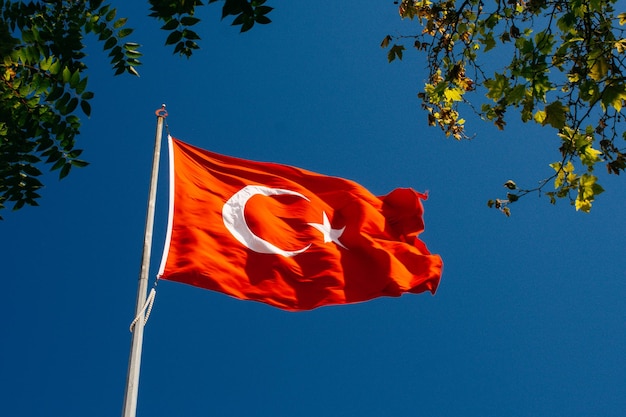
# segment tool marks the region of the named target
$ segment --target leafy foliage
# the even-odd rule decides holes
[[[428,124],[442,128],[446,135],[459,140],[467,138],[464,121],[460,116],[461,106],[466,105],[500,129],[504,129],[510,112],[518,113],[523,122],[532,122],[554,129],[559,140],[559,159],[550,165],[554,171],[536,187],[522,190],[512,181],[506,181],[507,198],[489,200],[488,205],[510,215],[509,205],[528,193],[539,192],[555,203],[557,198],[568,198],[577,210],[588,212],[596,196],[603,191],[593,171],[602,163],[609,173],[618,175],[626,169],[625,131],[622,112],[626,97],[626,40],[623,26],[626,22],[626,13],[616,14],[614,7],[616,0],[498,0],[491,2],[476,0],[403,0],[399,6],[400,17],[416,21],[421,29],[419,34],[407,36],[386,36],[381,46],[389,49],[388,60],[402,59],[403,43],[411,42],[417,51],[427,56],[428,81],[418,96],[428,115]]]
[[[38,166],[49,163],[52,170],[59,170],[60,178],[67,177],[72,167],[84,167],[88,163],[79,159],[82,151],[74,147],[80,126],[79,112],[89,117],[91,110],[90,101],[95,95],[87,89],[87,82],[83,36],[92,33],[103,45],[103,49],[108,52],[115,75],[127,72],[138,76],[135,66],[140,65],[140,44],[124,41],[134,30],[125,26],[128,19],[117,17],[117,10],[109,5],[102,5],[103,0],[45,0],[25,2],[17,0],[0,0],[0,210],[10,201],[15,211],[26,205],[37,205],[38,191],[43,185],[37,177],[42,174]],[[173,53],[189,57],[200,47],[195,42],[201,38],[191,28],[201,21],[195,15],[197,8],[204,4],[199,0],[149,0],[151,16],[163,22],[162,30],[168,32],[165,44],[174,46]],[[266,0],[223,0],[222,17],[234,16],[233,25],[239,25],[241,33],[250,30],[255,23],[266,24],[272,21],[266,16],[273,8],[264,4]],[[207,0],[212,4],[219,0]]]
[[[151,8],[151,16],[165,22],[161,29],[170,32],[166,40],[165,45],[174,45],[174,52],[187,57],[192,56],[194,50],[200,49],[196,41],[201,37],[190,28],[201,21],[196,16],[196,9],[204,4],[199,0],[150,0]],[[222,9],[222,19],[231,16],[235,16],[232,24],[241,26],[240,31],[245,32],[251,29],[255,23],[262,24],[267,24],[272,21],[266,16],[274,8],[264,5],[266,0],[224,0]],[[214,3],[219,0],[208,0],[208,3]]]
[[[272,22],[266,15],[273,10],[273,8],[265,5],[265,0],[224,0],[224,5],[222,9],[222,18],[229,16],[235,16],[232,25],[241,25],[240,31],[245,32],[251,29],[255,23],[262,24],[267,24]],[[209,0],[209,3],[213,3],[218,0]]]
[[[202,2],[198,0],[185,1],[175,0],[150,0],[151,8],[151,12],[150,16],[161,20],[165,23],[160,29],[170,32],[166,40],[166,45],[175,45],[174,52],[189,57],[193,54],[193,50],[199,49],[198,43],[194,42],[200,38],[196,32],[189,29],[200,21],[195,15],[197,7],[202,6]]]
[[[560,157],[550,165],[552,172],[534,188],[519,188],[513,180],[506,181],[507,198],[489,200],[488,205],[510,214],[509,204],[534,191],[546,196],[553,202],[567,197],[577,210],[588,212],[596,196],[603,191],[594,172],[603,163],[609,173],[618,175],[626,169],[625,131],[622,112],[626,97],[625,61],[626,56],[625,13],[617,14],[614,8],[617,0],[496,0],[488,4],[480,0],[401,0],[400,16],[419,23],[420,33],[406,36],[386,36],[380,46],[388,49],[388,61],[402,60],[408,42],[427,58],[428,81],[418,95],[427,114],[429,124],[441,128],[447,135],[459,140],[467,138],[461,110],[468,107],[503,130],[510,112],[518,113],[523,121],[555,129]],[[117,10],[99,0],[48,0],[32,1],[0,0],[0,210],[10,201],[17,210],[26,204],[37,205],[40,171],[36,165],[49,164],[63,179],[73,166],[86,166],[74,144],[80,126],[79,111],[90,116],[93,92],[87,91],[82,37],[92,32],[104,45],[116,75],[127,72],[135,75],[140,55],[138,44],[123,40],[132,33],[124,18],[116,18]],[[189,58],[197,48],[200,37],[192,28],[200,22],[195,12],[203,5],[202,0],[149,0],[151,16],[163,22],[161,29],[169,33],[164,44],[173,46],[173,52]],[[256,25],[272,22],[267,16],[273,9],[262,0],[222,0],[222,19],[232,16],[232,23],[244,33]]]
[[[83,151],[75,148],[75,140],[80,128],[79,110],[88,117],[91,112],[90,100],[95,95],[87,89],[88,79],[84,74],[86,69],[83,39],[84,34],[93,33],[103,44],[104,51],[108,51],[115,74],[127,72],[137,75],[135,66],[139,65],[139,44],[123,41],[133,30],[125,28],[126,18],[116,18],[116,9],[101,4],[102,0],[81,1],[61,0],[23,3],[19,1],[0,0],[0,210],[10,201],[14,210],[26,205],[37,205],[38,191],[43,185],[38,178],[42,173],[37,165],[50,164],[52,170],[59,170],[59,178],[65,178],[73,167],[83,167],[88,164],[78,158]]]

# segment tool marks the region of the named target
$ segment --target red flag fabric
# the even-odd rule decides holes
[[[307,310],[326,305],[360,302],[381,296],[399,296],[404,293],[435,292],[441,277],[442,259],[431,254],[417,235],[424,230],[422,201],[426,196],[411,189],[397,189],[382,197],[376,197],[363,187],[349,180],[327,176],[288,166],[244,160],[208,152],[170,137],[170,216],[163,258],[158,277],[221,292],[237,298],[259,301],[290,311]]]

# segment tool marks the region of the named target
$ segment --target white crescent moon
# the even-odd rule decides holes
[[[232,196],[224,205],[222,211],[223,222],[228,231],[242,244],[253,251],[265,254],[274,254],[281,255],[285,257],[292,257],[305,251],[311,246],[310,244],[303,248],[295,251],[286,251],[279,248],[254,234],[247,225],[244,213],[246,204],[250,198],[256,195],[270,196],[279,195],[292,195],[297,196],[309,201],[304,195],[293,191],[282,189],[278,189],[255,185],[248,185],[243,188]]]

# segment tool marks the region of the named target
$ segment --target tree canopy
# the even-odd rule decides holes
[[[598,181],[597,168],[603,165],[609,174],[618,175],[626,169],[625,131],[622,111],[626,98],[624,25],[626,14],[615,12],[616,0],[498,0],[486,3],[480,0],[404,0],[396,3],[401,17],[417,24],[414,33],[386,36],[382,42],[389,61],[400,60],[409,49],[426,57],[427,81],[418,95],[429,125],[441,128],[446,135],[458,140],[468,139],[461,113],[469,111],[505,130],[508,119],[516,113],[523,122],[536,123],[553,131],[559,139],[558,159],[549,161],[552,173],[532,187],[520,187],[512,180],[505,181],[506,197],[489,200],[488,205],[510,214],[510,204],[533,191],[545,195],[554,203],[559,199],[569,199],[577,210],[588,212],[594,200],[603,190]],[[118,17],[116,9],[100,0],[48,0],[32,1],[0,0],[0,210],[10,203],[14,209],[37,204],[42,165],[48,164],[63,178],[75,167],[85,166],[75,145],[81,122],[79,115],[90,116],[93,93],[88,90],[83,39],[91,33],[100,41],[116,75],[127,73],[137,75],[141,54],[139,44],[127,40],[132,33],[125,18]],[[166,44],[174,53],[190,58],[199,47],[199,36],[193,27],[201,22],[196,12],[203,3],[199,0],[149,0],[150,16],[161,22]],[[222,0],[222,19],[227,18],[243,32],[272,21],[266,16],[273,10],[262,0]]]
[[[489,200],[488,205],[509,214],[509,205],[528,193],[537,192],[547,195],[553,204],[559,198],[568,198],[577,209],[588,213],[596,196],[603,191],[594,172],[603,165],[609,174],[619,175],[626,167],[625,132],[622,112],[626,97],[626,42],[623,25],[626,21],[626,13],[617,14],[614,7],[616,1],[584,0],[499,0],[488,2],[477,0],[454,1],[404,0],[399,5],[400,17],[416,21],[416,33],[385,37],[381,46],[388,49],[388,60],[401,59],[407,46],[426,56],[428,80],[418,96],[427,114],[428,124],[440,127],[447,135],[459,140],[467,138],[461,111],[474,111],[483,119],[493,123],[500,129],[505,129],[507,119],[516,115],[524,122],[536,123],[553,130],[560,140],[559,159],[550,163],[553,172],[535,187],[521,188],[512,180],[506,181],[507,197]]]
[[[27,204],[37,206],[38,191],[43,185],[39,180],[41,163],[51,164],[51,169],[60,171],[60,178],[67,176],[73,166],[84,167],[87,163],[79,159],[81,152],[75,145],[80,126],[78,109],[88,117],[91,111],[90,101],[94,94],[88,90],[83,39],[85,34],[94,33],[108,51],[116,75],[127,72],[137,75],[136,67],[139,63],[138,44],[123,41],[133,30],[125,27],[126,19],[116,17],[116,9],[101,5],[101,1],[47,1],[26,3],[0,0],[1,17],[0,26],[0,210],[8,200],[16,210]]]
[[[88,163],[78,158],[83,151],[75,147],[81,124],[80,115],[89,116],[91,112],[90,100],[95,96],[88,89],[87,67],[84,61],[85,51],[84,36],[92,34],[98,40],[109,57],[115,75],[126,73],[138,75],[137,69],[141,55],[139,44],[127,40],[134,30],[126,26],[127,19],[118,17],[116,8],[99,0],[45,0],[28,2],[9,0],[0,0],[0,209],[11,203],[14,210],[27,205],[38,205],[38,191],[43,185],[39,179],[42,165],[49,164],[52,170],[59,170],[60,178],[67,177],[72,167],[84,167]],[[174,53],[189,57],[198,46],[196,41],[200,37],[190,28],[200,21],[195,15],[196,8],[203,4],[198,0],[150,0],[151,16],[163,22],[162,29],[168,33],[165,43],[172,46]],[[248,31],[256,23],[263,24],[271,22],[266,16],[273,8],[263,5],[264,0],[224,0],[222,17],[234,17],[232,25],[239,25],[241,31]]]

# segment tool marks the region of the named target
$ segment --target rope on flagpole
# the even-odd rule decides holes
[[[148,320],[153,306],[156,293],[156,282],[155,285],[151,290],[142,308],[135,318],[131,323],[129,329],[132,334],[135,325],[141,318],[145,311],[144,322],[144,326]]]

